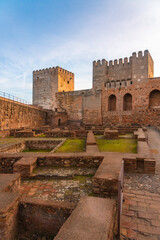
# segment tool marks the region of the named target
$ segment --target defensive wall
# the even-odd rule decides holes
[[[56,104],[58,108],[62,108],[65,109],[68,117],[68,122],[81,125],[80,124],[91,124],[95,125],[95,121],[96,119],[96,124],[101,125],[102,123],[102,118],[101,113],[102,115],[101,108],[101,90],[97,91],[91,89],[89,90],[83,90],[70,92],[66,92],[56,93]]]
[[[29,128],[29,127],[45,125],[46,121],[46,112],[42,109],[38,107],[34,107],[34,106],[21,103],[8,99],[1,97],[0,98],[0,110],[1,108],[0,115],[0,130],[16,129],[24,127],[25,128]]]
[[[133,84],[129,84],[124,86],[120,86],[112,87],[108,88],[106,87],[101,90],[87,90],[70,92],[60,93],[56,93],[56,105],[65,109],[68,117],[68,122],[73,122],[71,123],[79,122],[79,124],[94,125],[114,126],[115,125],[128,125],[128,126],[136,124],[149,125],[160,125],[160,78],[152,78],[146,83]]]
[[[106,126],[119,125],[129,125],[134,124],[155,125],[160,124],[159,116],[160,106],[160,78],[154,78],[154,62],[148,50],[143,51],[145,52],[140,51],[137,53],[133,52],[131,57],[112,61],[100,60],[93,62],[93,88],[88,90],[74,91],[74,74],[58,67],[36,71],[33,72],[33,104],[41,106],[46,109],[55,111],[55,113],[49,115],[53,125],[67,124],[86,125],[102,125]],[[152,93],[153,89],[156,91]]]
[[[153,78],[153,67],[154,63],[150,54],[147,49],[143,54],[140,50],[136,55],[135,51],[130,58],[126,58],[117,60],[107,62],[105,59],[96,61],[93,62],[93,88],[88,90],[76,91],[61,93],[56,93],[56,106],[61,107],[66,111],[68,118],[68,122],[80,121],[78,123],[89,125],[105,125],[103,126],[144,124],[145,125],[160,125],[160,78]]]

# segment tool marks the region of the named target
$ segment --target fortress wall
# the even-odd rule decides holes
[[[107,125],[111,123],[111,125],[129,125],[133,124],[152,125],[160,125],[160,107],[158,108],[150,108],[149,103],[149,96],[152,91],[156,89],[160,91],[160,87],[159,82],[160,82],[160,78],[149,79],[148,83],[143,83],[126,87],[122,87],[119,91],[119,89],[104,89],[102,93],[102,102],[103,124]],[[132,111],[125,111],[123,110],[124,98],[123,98],[126,93],[130,93],[132,96]],[[109,106],[108,100],[110,95],[112,95],[112,94],[116,96],[116,111],[108,111],[108,104]],[[160,94],[159,96],[158,100],[159,98],[160,100]]]
[[[102,119],[101,102],[101,91],[95,91],[97,92],[92,92],[88,93],[86,92],[83,96],[83,123],[87,125],[101,125],[102,123]]]
[[[83,90],[79,91],[58,93],[56,95],[57,107],[61,107],[65,109],[67,113],[69,122],[70,121],[79,121],[80,123],[98,125],[102,123],[101,110],[101,91],[93,92],[95,91],[89,90]]]
[[[81,92],[83,91],[75,91],[73,92],[62,92],[56,93],[56,102],[57,108],[62,108],[66,110],[68,116],[68,120],[71,121],[75,121],[82,122],[82,96]]]
[[[0,130],[15,129],[24,127],[26,128],[40,126],[45,124],[46,118],[46,112],[41,109],[37,108],[33,106],[20,103],[13,101],[0,97],[0,110],[1,108],[0,115]]]

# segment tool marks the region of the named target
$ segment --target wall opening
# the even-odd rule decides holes
[[[123,110],[126,111],[131,111],[132,109],[132,95],[128,93],[124,95],[123,100]]]
[[[108,111],[116,111],[116,96],[114,95],[110,95],[108,99]]]
[[[149,98],[149,107],[152,108],[160,108],[160,91],[158,90],[154,90],[150,93]]]
[[[62,125],[61,124],[61,119],[58,119],[58,126]]]

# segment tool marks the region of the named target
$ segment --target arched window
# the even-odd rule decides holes
[[[109,96],[108,101],[108,111],[116,111],[116,96],[112,94],[112,95]]]
[[[158,90],[154,90],[150,93],[149,98],[149,107],[152,108],[160,108],[160,91]]]
[[[132,95],[128,93],[124,95],[123,100],[123,110],[126,111],[131,111],[132,109]]]

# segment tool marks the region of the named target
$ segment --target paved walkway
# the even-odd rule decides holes
[[[153,155],[156,159],[156,175],[136,174],[125,174],[124,185],[124,199],[122,215],[121,230],[121,239],[130,240],[160,240],[160,135],[157,131],[152,128],[148,128],[148,143]]]

